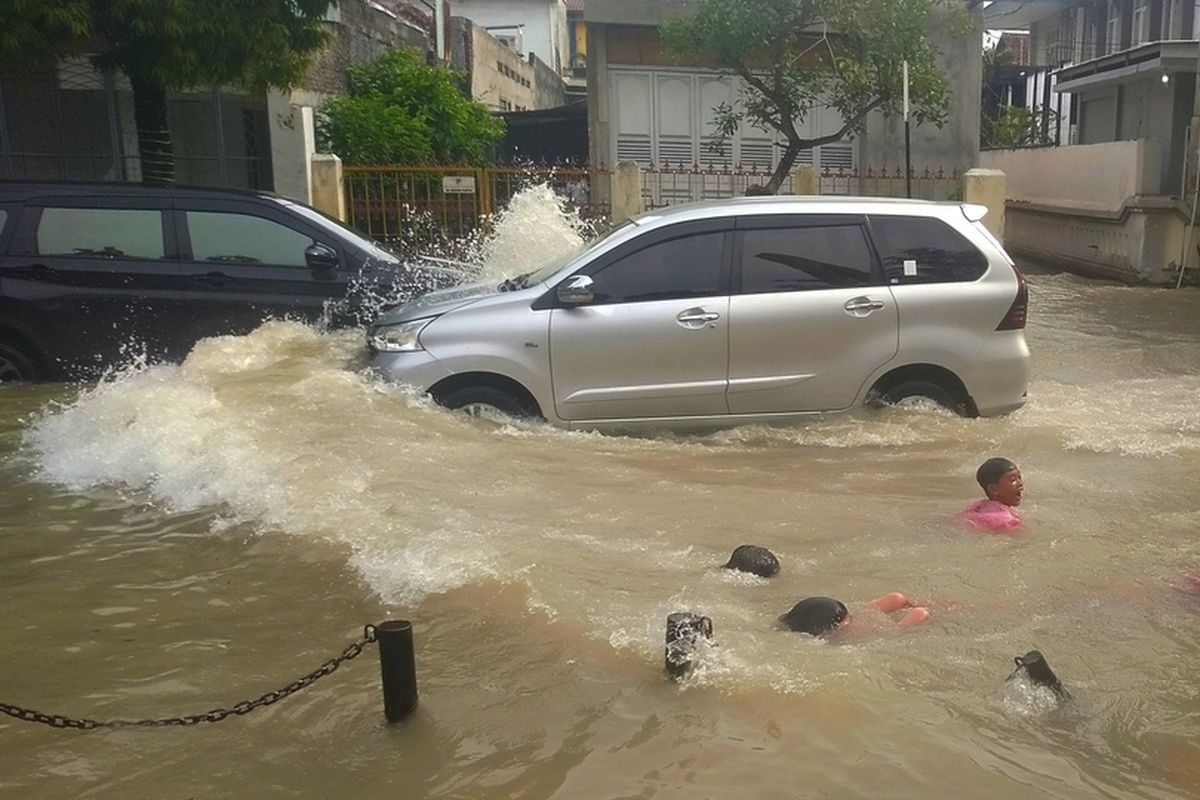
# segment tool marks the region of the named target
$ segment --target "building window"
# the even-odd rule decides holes
[[[1149,41],[1149,0],[1134,0],[1131,21],[1131,46],[1137,46]]]
[[[1106,26],[1106,54],[1115,53],[1120,47],[1120,8],[1117,0],[1109,0],[1107,9]]]

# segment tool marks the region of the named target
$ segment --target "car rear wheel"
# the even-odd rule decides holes
[[[0,342],[0,382],[21,382],[34,380],[37,376],[37,372],[35,368],[33,359],[17,347],[8,343]]]
[[[505,391],[486,386],[460,388],[437,398],[439,404],[450,409],[463,411],[474,417],[487,417],[506,416],[518,419],[532,419],[538,416],[536,409],[531,408],[527,402]]]
[[[895,405],[908,398],[921,397],[931,400],[961,416],[967,416],[965,404],[944,387],[931,381],[915,379],[903,381],[874,395],[874,401],[871,405]]]

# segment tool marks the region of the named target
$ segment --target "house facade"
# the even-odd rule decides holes
[[[1051,90],[1033,100],[1041,110],[1067,102],[1072,111],[1063,123],[1071,131],[1056,148],[983,153],[981,164],[1006,171],[1008,188],[1005,242],[1010,249],[1089,273],[1133,283],[1174,284],[1182,264],[1195,265],[1198,254],[1186,251],[1186,233],[1195,199],[1192,119],[1198,113],[1195,95],[1200,30],[1193,0],[1046,0],[1031,5],[1018,0],[997,0],[985,10],[986,25],[1029,30],[1030,61],[1039,82]]]
[[[588,0],[584,15],[587,26],[587,57],[590,161],[608,165],[631,160],[643,165],[681,164],[771,171],[779,162],[784,146],[773,133],[744,126],[719,149],[713,131],[713,109],[720,103],[734,103],[742,93],[741,79],[700,64],[679,64],[664,55],[658,28],[671,17],[688,13],[687,0],[667,3],[638,0]],[[951,111],[944,127],[915,126],[912,131],[912,164],[915,170],[963,171],[976,165],[979,149],[980,91],[981,69],[980,42],[974,37],[940,43],[942,64],[951,90]],[[857,136],[802,152],[796,166],[810,165],[820,170],[894,169],[904,164],[904,128],[902,119],[876,112],[869,115],[865,131]],[[836,131],[844,122],[833,108],[815,108],[799,125],[801,136],[816,136]],[[968,3],[968,11],[978,16],[978,3]],[[694,199],[680,195],[663,201]]]

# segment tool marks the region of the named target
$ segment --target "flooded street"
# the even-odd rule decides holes
[[[321,334],[294,323],[272,322],[246,337],[205,340],[182,365],[151,367],[87,389],[62,385],[0,388],[0,636],[6,644],[0,702],[95,719],[171,716],[231,705],[285,685],[339,652],[370,622],[409,617],[416,633],[421,704],[413,720],[391,728],[383,721],[375,647],[307,690],[254,714],[190,728],[76,732],[0,718],[0,796],[18,798],[215,797],[510,798],[940,797],[1181,798],[1200,796],[1200,596],[1184,591],[1185,575],[1200,573],[1200,293],[1125,288],[1032,270],[1029,341],[1035,364],[1028,407],[1006,418],[966,420],[923,406],[829,417],[788,429],[745,428],[701,438],[621,438],[495,423],[449,413],[365,373],[360,333]],[[1025,476],[1024,536],[986,536],[958,530],[951,517],[979,495],[973,471],[992,454],[1016,460]],[[664,617],[682,609],[712,617],[717,645],[703,653],[698,671],[678,686],[662,678]],[[776,617],[808,594],[841,598],[867,631],[824,642],[777,629]],[[1002,689],[1014,655],[1040,648],[1076,700],[1064,709],[1045,710],[1035,694]],[[775,580],[739,577],[717,569],[737,544],[769,546],[784,564]],[[893,590],[928,604],[930,623],[907,631],[863,604]]]

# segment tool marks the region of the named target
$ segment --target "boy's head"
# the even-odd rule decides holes
[[[788,612],[780,617],[779,621],[791,630],[817,636],[836,629],[849,620],[849,614],[844,604],[829,597],[809,597],[800,601]]]
[[[780,564],[776,556],[765,548],[753,545],[741,545],[734,550],[728,562],[722,566],[729,569],[750,573],[761,577],[768,578],[778,574],[780,570]]]
[[[1006,458],[989,458],[977,470],[976,479],[987,497],[1010,506],[1016,506],[1021,503],[1023,484],[1019,468]]]

